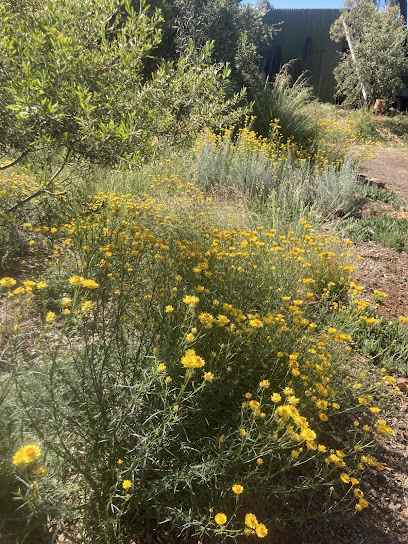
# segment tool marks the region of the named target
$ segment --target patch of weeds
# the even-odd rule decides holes
[[[356,131],[359,138],[364,141],[368,140],[368,141],[372,140],[376,141],[379,139],[377,130],[375,125],[373,121],[373,117],[370,111],[366,109],[360,109],[353,112],[350,116],[354,123],[354,127]]]
[[[373,309],[368,308],[354,320],[350,319],[350,313],[355,311],[350,307],[345,311],[340,314],[344,319],[344,329],[351,335],[356,348],[361,355],[369,359],[373,363],[389,369],[393,369],[407,371],[407,366],[406,362],[408,353],[408,330],[400,326],[398,322],[390,320],[386,317],[377,315]]]
[[[408,139],[408,117],[399,115],[395,117],[389,118],[386,119],[385,124],[386,128],[391,131],[396,135],[403,138]]]
[[[376,241],[387,247],[393,248],[399,251],[408,251],[408,222],[404,219],[399,219],[389,215],[385,215],[356,219],[351,218],[344,221],[341,226],[342,235],[349,238],[355,242]]]
[[[360,196],[366,197],[386,203],[392,204],[396,206],[400,206],[403,205],[404,201],[400,196],[385,188],[376,185],[364,184],[359,184],[357,187],[357,191]]]

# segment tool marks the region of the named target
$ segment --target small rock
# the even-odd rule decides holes
[[[402,392],[407,392],[408,390],[408,378],[398,377],[396,380],[396,384]]]

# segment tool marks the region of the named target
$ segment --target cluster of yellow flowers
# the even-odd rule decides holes
[[[167,417],[173,421],[184,417],[184,396],[175,392],[183,376],[190,377],[188,394],[192,397],[194,388],[211,392],[219,386],[235,393],[230,406],[235,426],[216,438],[217,448],[244,449],[261,436],[266,447],[260,451],[251,446],[252,465],[250,474],[266,480],[266,466],[282,458],[290,469],[311,460],[335,485],[351,484],[357,511],[368,505],[354,475],[354,464],[380,469],[380,464],[366,454],[373,433],[385,438],[393,432],[384,419],[377,419],[379,412],[363,376],[342,376],[332,353],[346,358],[352,349],[352,339],[339,325],[322,327],[315,313],[320,306],[333,313],[344,311],[347,297],[362,312],[367,308],[357,299],[362,289],[351,280],[350,243],[333,236],[317,233],[305,219],[284,234],[266,225],[250,226],[231,213],[225,221],[218,220],[213,200],[192,184],[182,182],[178,176],[157,177],[152,180],[152,193],[157,192],[158,197],[98,193],[86,212],[57,228],[40,226],[32,230],[50,250],[46,265],[65,271],[66,276],[56,282],[61,290],[58,304],[41,316],[50,325],[62,315],[65,323],[90,323],[110,337],[110,327],[123,327],[124,337],[138,340],[142,329],[152,331],[149,341],[154,383],[165,390]],[[19,302],[26,303],[45,296],[49,285],[55,288],[51,274],[47,281],[24,280],[18,287],[15,278],[0,278],[0,286]],[[350,429],[357,445],[338,450],[330,449],[321,438],[338,422],[340,413],[352,410],[358,420]],[[281,152],[247,130],[239,144],[241,153],[256,151],[267,154],[270,161],[281,161]],[[35,461],[42,454],[39,446],[27,445],[14,455],[13,462],[16,466]],[[243,533],[265,538],[269,531],[252,513],[247,513]],[[243,485],[234,482],[231,488],[236,500],[251,489],[250,481],[242,478]],[[227,514],[220,512],[213,517],[218,530],[229,524]],[[124,472],[117,481],[125,493],[132,489],[135,479],[124,479]],[[385,388],[393,385],[394,378],[385,374],[379,384]],[[363,315],[364,324],[376,326],[376,319]],[[227,133],[214,139],[231,136]]]
[[[69,279],[69,283],[74,286],[80,286],[84,287],[88,289],[96,289],[99,287],[98,283],[91,279],[84,279],[83,277],[79,276],[74,276]]]
[[[39,189],[40,185],[37,181],[27,174],[25,170],[21,168],[18,169],[11,167],[0,175],[0,200],[5,206],[14,204],[17,199],[20,199],[33,193]]]
[[[34,444],[29,444],[24,446],[14,454],[12,462],[15,466],[19,466],[32,463],[36,461],[40,457],[41,453],[41,448]]]
[[[263,538],[267,536],[268,532],[267,527],[263,524],[258,522],[257,518],[253,513],[248,513],[245,517],[245,523],[246,527],[244,533],[248,535],[252,534],[256,534],[259,538]]]
[[[245,517],[245,525],[244,534],[249,535],[253,534],[261,538],[265,538],[268,534],[268,530],[264,524],[258,522],[257,518],[253,513],[248,513]],[[228,519],[225,513],[220,512],[215,515],[214,520],[216,524],[222,526],[227,524]],[[243,486],[233,486],[241,488]],[[236,493],[238,491],[233,491]]]
[[[204,366],[205,362],[201,357],[196,354],[195,350],[192,349],[188,349],[182,358],[181,360],[181,364],[186,368],[192,369],[193,368],[200,368]]]
[[[340,166],[346,154],[350,152],[351,148],[358,144],[365,143],[364,150],[355,151],[356,157],[360,158],[362,153],[369,156],[375,145],[374,143],[363,139],[359,135],[355,122],[350,119],[324,119],[320,121],[320,134],[316,159],[318,164],[323,165],[327,165],[332,164],[336,166]]]

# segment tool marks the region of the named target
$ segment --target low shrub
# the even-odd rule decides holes
[[[275,524],[328,515],[338,510],[360,511],[368,505],[359,484],[367,470],[382,468],[373,456],[374,443],[393,432],[384,420],[376,400],[388,395],[390,376],[379,380],[374,372],[359,376],[353,363],[349,334],[331,324],[334,301],[345,301],[350,284],[347,242],[317,233],[303,220],[295,231],[279,232],[263,223],[251,228],[248,217],[237,218],[218,208],[201,190],[175,176],[165,180],[158,175],[153,183],[156,196],[101,194],[81,213],[62,226],[33,225],[33,247],[49,247],[42,276],[0,279],[6,315],[3,342],[13,380],[14,410],[21,429],[21,441],[9,462],[10,472],[20,479],[21,503],[42,521],[45,511],[55,532],[59,524],[73,525],[80,541],[119,543],[145,538],[153,533],[173,532],[199,539],[222,540],[252,533],[263,539]]]
[[[389,295],[377,290],[373,291],[373,298],[371,302],[362,299],[357,296],[363,287],[354,284],[352,288],[353,296],[351,303],[346,307],[336,306],[339,310],[338,317],[339,326],[345,329],[352,337],[356,348],[360,354],[372,363],[383,367],[383,372],[389,369],[405,370],[408,350],[408,332],[406,328],[402,327],[398,321],[392,320],[380,314],[378,309],[381,305],[381,301]],[[408,321],[406,316],[400,316],[399,321],[405,325]]]
[[[357,188],[358,194],[364,197],[366,197],[386,203],[392,204],[395,206],[401,207],[404,203],[404,199],[400,196],[384,187],[380,187],[376,185],[366,184],[359,184]]]
[[[327,219],[334,215],[345,215],[351,211],[356,203],[357,174],[355,167],[350,160],[340,163],[336,162],[331,165],[325,155],[308,156],[294,144],[284,144],[277,125],[273,125],[275,136],[273,140],[263,139],[247,128],[239,130],[236,136],[230,130],[218,135],[206,130],[198,139],[195,148],[194,179],[197,185],[205,190],[216,189],[234,191],[249,198],[249,202],[261,205],[264,214],[266,208],[276,219],[277,224],[295,223],[309,216],[313,216],[315,221]]]
[[[358,219],[353,218],[347,219],[341,227],[342,233],[356,242],[368,241],[371,240],[379,242],[385,246],[393,248],[399,251],[407,251],[408,247],[408,222],[402,218],[397,218],[386,214],[381,216],[375,216]]]

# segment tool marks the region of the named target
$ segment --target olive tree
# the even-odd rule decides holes
[[[346,0],[340,16],[333,24],[330,30],[332,40],[347,43],[346,51],[342,53],[341,60],[333,72],[337,83],[337,96],[344,98],[344,104],[353,106],[365,104],[369,106],[378,98],[386,98],[391,96],[397,86],[402,86],[401,76],[408,68],[407,45],[407,30],[405,20],[399,16],[399,7],[387,3],[383,9],[379,9],[376,2],[371,0]]]
[[[125,161],[141,160],[161,148],[161,142],[171,143],[179,141],[181,134],[193,135],[207,124],[215,128],[234,121],[243,111],[235,108],[243,93],[225,99],[229,68],[211,61],[211,44],[198,53],[190,49],[176,62],[162,62],[154,74],[146,74],[144,61],[153,54],[161,39],[160,25],[163,19],[159,10],[153,11],[141,0],[136,7],[123,0],[16,0],[16,2],[0,2],[0,152],[3,156],[2,169],[19,161],[40,159],[53,165],[54,178],[67,163],[84,163],[110,166]]]

